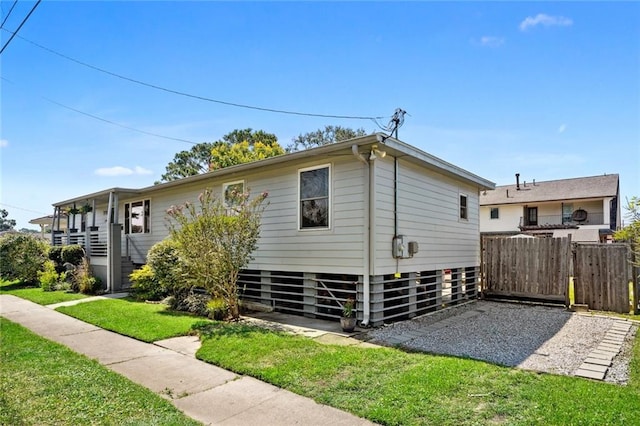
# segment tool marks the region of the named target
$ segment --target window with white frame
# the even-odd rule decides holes
[[[223,202],[224,206],[228,209],[231,210],[235,207],[241,203],[241,198],[244,193],[244,180],[237,181],[222,184]]]
[[[145,200],[128,203],[125,203],[125,227],[124,225],[125,234],[148,233],[150,232],[149,222],[150,212],[150,200]]]
[[[490,219],[499,219],[499,208],[495,207],[496,208],[491,208],[490,213]]]
[[[330,225],[330,164],[317,167],[304,169],[299,169],[299,229],[328,229]]]
[[[460,219],[467,220],[468,220],[468,202],[467,204],[468,199],[467,195],[461,194],[459,196],[459,215]]]

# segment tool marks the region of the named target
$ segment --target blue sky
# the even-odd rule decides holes
[[[1,89],[1,204],[18,223],[17,228],[30,227],[28,219],[52,213],[51,203],[111,187],[143,187],[156,182],[175,153],[192,147],[187,143],[155,137],[118,127],[62,107],[50,101],[139,130],[194,142],[215,141],[234,129],[249,127],[275,133],[284,147],[295,136],[330,124],[378,130],[373,121],[319,118],[269,113],[196,100],[141,86],[80,65],[31,44],[26,39],[83,62],[154,85],[229,102],[302,112],[336,115],[389,117],[398,106],[408,111],[399,139],[499,184],[512,184],[517,171],[525,181],[620,173],[622,198],[640,194],[640,3],[634,2],[445,2],[322,2],[118,2],[42,1],[0,57]],[[20,0],[3,27],[14,31],[36,1]],[[14,2],[0,1],[3,20]],[[11,34],[1,30],[2,46]]]

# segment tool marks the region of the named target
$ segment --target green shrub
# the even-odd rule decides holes
[[[61,272],[64,271],[64,267],[62,266],[64,262],[62,260],[62,251],[63,247],[61,246],[51,246],[50,248],[49,246],[48,257],[49,259],[54,262],[57,272]]]
[[[47,243],[36,237],[28,234],[20,233],[8,233],[0,237],[0,277],[7,280],[19,280],[27,284],[33,284],[38,283],[38,272],[42,270],[47,259]]]
[[[224,320],[228,316],[229,312],[228,306],[224,299],[220,298],[216,298],[211,300],[207,303],[207,307],[208,313],[209,318],[216,320]]]
[[[153,245],[147,255],[147,263],[150,267],[153,273],[156,282],[160,288],[160,292],[165,295],[169,294],[174,295],[182,291],[183,284],[182,275],[182,262],[178,252],[176,243],[171,239],[165,239]]]
[[[75,285],[73,287],[83,294],[96,294],[102,290],[102,281],[97,277],[93,277],[89,261],[87,257],[82,257],[81,262],[73,274],[74,278],[73,280]]]
[[[208,305],[210,299],[209,295],[192,292],[187,293],[181,292],[169,298],[169,307],[174,310],[187,312],[201,316],[208,316],[209,312]]]
[[[161,300],[168,295],[166,290],[158,284],[157,280],[151,266],[147,264],[141,268],[133,271],[130,275],[129,278],[132,284],[131,289],[132,295],[138,300]]]
[[[61,257],[62,263],[70,263],[74,265],[80,265],[85,255],[84,249],[79,245],[68,245],[63,247],[61,253]]]
[[[53,291],[58,290],[64,287],[63,284],[66,276],[65,272],[60,273],[56,270],[56,266],[55,262],[51,260],[46,260],[43,266],[43,270],[38,272],[38,276],[41,288],[45,291]]]

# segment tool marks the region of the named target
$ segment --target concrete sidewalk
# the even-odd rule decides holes
[[[116,372],[170,400],[179,409],[189,416],[205,424],[226,425],[244,425],[251,424],[274,425],[369,425],[373,423],[337,409],[319,404],[309,399],[249,377],[241,376],[198,360],[182,351],[175,351],[159,345],[144,343],[97,327],[36,304],[11,295],[0,295],[0,316],[17,323],[48,339],[62,344],[97,361]]]

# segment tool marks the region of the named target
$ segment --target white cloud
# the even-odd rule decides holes
[[[111,177],[116,176],[143,175],[149,175],[154,173],[152,171],[139,166],[137,166],[133,169],[125,167],[119,166],[112,167],[104,168],[99,168],[94,171],[95,174],[99,176],[107,176]]]
[[[561,133],[565,132],[566,128],[567,130],[567,125],[563,123],[564,124],[561,124],[557,131],[557,132],[561,134]]]
[[[561,16],[551,16],[544,14],[539,14],[534,17],[529,16],[520,23],[519,27],[521,31],[526,31],[529,29],[539,25],[546,26],[571,26],[573,23],[572,19]]]
[[[3,148],[8,146],[9,144],[8,140],[4,139],[0,139],[0,148]]]
[[[134,173],[138,175],[150,175],[154,173],[152,171],[139,166],[136,166],[134,170]]]
[[[500,37],[490,36],[482,36],[479,40],[475,41],[475,44],[482,46],[495,48],[501,46],[505,43],[505,39]]]

